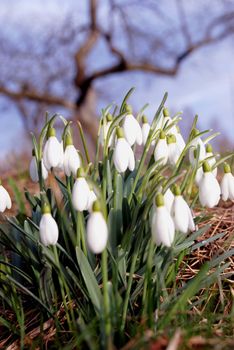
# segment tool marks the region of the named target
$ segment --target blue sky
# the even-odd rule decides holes
[[[99,108],[112,101],[119,102],[126,91],[132,86],[136,86],[136,91],[131,100],[135,110],[142,107],[146,102],[150,103],[147,113],[150,119],[153,115],[165,91],[169,92],[168,106],[172,111],[183,110],[191,110],[194,114],[197,113],[200,119],[200,126],[203,128],[211,128],[216,120],[220,126],[220,131],[226,135],[231,140],[233,140],[234,124],[234,43],[233,39],[229,38],[222,42],[200,49],[190,56],[182,65],[176,77],[162,77],[146,74],[134,72],[109,77],[104,80],[106,91],[97,102]],[[9,28],[12,28],[12,32],[9,31],[9,35],[15,34],[15,28],[21,23],[26,28],[36,31],[40,31],[41,25],[45,25],[54,21],[58,21],[69,11],[69,7],[73,0],[69,1],[51,0],[46,2],[46,17],[45,14],[45,8],[41,6],[42,2],[37,0],[33,1],[23,0],[19,1],[9,0],[6,2],[1,1],[0,8],[0,19],[2,22],[7,21]],[[6,114],[2,113],[0,118],[1,122],[1,131],[0,146],[3,153],[15,148],[15,141],[22,133],[22,122],[13,107]],[[84,2],[78,18],[81,22],[85,14],[85,6],[88,2]],[[95,84],[98,92],[103,82],[103,80]],[[193,115],[185,116],[192,119]],[[28,17],[28,21],[23,20]],[[97,60],[102,58],[97,56]]]

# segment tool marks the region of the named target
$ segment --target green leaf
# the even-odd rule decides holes
[[[25,214],[26,212],[23,197],[22,193],[19,189],[14,179],[12,178],[11,177],[8,181],[9,186],[12,188],[18,209],[20,214]]]
[[[99,314],[102,307],[102,297],[101,292],[94,273],[86,257],[80,248],[77,245],[76,250],[77,261],[79,266],[87,289],[88,290],[88,294],[96,311],[97,314]]]
[[[121,105],[120,109],[120,113],[122,113],[124,111],[126,103],[127,103],[127,101],[133,92],[134,92],[135,88],[136,87],[132,87],[127,93],[124,98]]]

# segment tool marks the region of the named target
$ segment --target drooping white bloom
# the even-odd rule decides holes
[[[108,231],[107,224],[100,210],[100,206],[98,202],[99,201],[95,201],[93,205],[92,212],[91,212],[87,222],[87,242],[90,250],[95,254],[99,254],[103,252],[106,247],[108,238]]]
[[[167,136],[168,150],[168,158],[169,162],[171,165],[175,165],[177,162],[181,154],[181,152],[176,142],[176,136],[173,134]]]
[[[139,145],[143,144],[142,143],[142,133],[141,128],[138,122],[131,113],[130,107],[128,105],[128,113],[124,119],[123,125],[123,129],[125,138],[129,144],[131,146],[135,144],[136,143]]]
[[[33,154],[33,156],[30,162],[29,169],[29,173],[31,178],[33,182],[37,183],[39,180],[38,168],[36,158]],[[44,165],[43,160],[42,158],[41,163],[42,177],[44,180],[47,179],[48,175],[48,172]]]
[[[1,181],[0,182],[0,212],[2,212],[2,213],[7,209],[11,209],[12,204],[10,196],[7,190],[2,186]]]
[[[199,136],[195,136],[200,132],[196,129],[194,129],[193,134],[194,138],[189,149],[189,157],[190,163],[194,165],[196,160],[196,157],[199,151],[199,159],[197,160],[201,161],[205,159],[206,157],[206,151],[205,146],[203,142]]]
[[[116,131],[117,136],[117,140],[114,151],[113,158],[114,164],[118,172],[125,172],[128,167],[130,171],[133,171],[135,167],[135,160],[133,151],[129,144],[124,138],[123,134],[123,130],[121,128],[117,128],[117,133]]]
[[[153,213],[151,225],[151,229],[152,237],[155,243],[158,245],[162,244],[168,247],[172,245],[174,238],[175,230],[174,223],[164,203],[163,195],[160,193],[156,195],[156,208],[155,208]]]
[[[172,206],[171,213],[175,225],[175,229],[185,234],[189,232],[189,231],[193,231],[195,230],[195,226],[192,214],[190,209],[187,203],[182,196],[181,193],[179,186],[175,186],[174,195],[175,193],[174,201]]]
[[[169,153],[168,148],[168,146],[165,133],[162,131],[161,130],[159,137],[159,139],[156,145],[154,152],[154,157],[155,161],[159,161],[157,160],[161,159],[163,165],[165,165],[167,162]]]
[[[88,210],[89,204],[90,195],[90,191],[89,186],[84,176],[83,172],[81,168],[79,168],[77,172],[77,178],[74,184],[72,191],[72,203],[75,210],[80,211]]]
[[[221,192],[219,184],[217,180],[210,170],[210,166],[206,160],[203,164],[203,172],[204,172],[199,184],[199,199],[202,206],[205,206],[209,208],[212,208],[218,204],[220,197]]]
[[[212,146],[209,144],[207,144],[206,147],[206,158],[211,157],[213,157],[207,160],[211,168],[215,165],[216,161],[215,156],[214,157]],[[215,167],[212,171],[213,174],[216,178],[217,174],[217,167]]]
[[[78,168],[81,166],[81,162],[80,157],[72,142],[72,139],[70,135],[67,135],[66,138],[66,146],[64,154],[64,162],[63,160],[64,171],[67,176],[70,176],[72,173],[74,177],[75,176],[76,176]]]
[[[52,245],[56,245],[58,238],[59,233],[58,231],[58,227],[56,222],[52,216],[48,205],[44,205],[42,212],[42,215],[39,226],[39,230],[40,240],[43,245],[47,246]]]
[[[109,129],[113,120],[112,115],[109,113],[108,112],[105,122],[103,119],[103,123],[100,130],[100,141],[102,146],[104,146],[105,140],[106,140]],[[113,143],[114,138],[114,134],[112,132],[111,134],[108,143],[108,147],[110,147]]]
[[[164,199],[165,205],[169,212],[170,213],[171,213],[171,209],[173,204],[174,198],[174,196],[171,190],[170,189],[169,187],[166,192],[164,194]]]
[[[50,128],[48,132],[48,138],[45,144],[43,152],[43,161],[45,166],[48,171],[52,168],[61,167],[63,163],[63,147],[56,137],[56,133],[54,128]]]
[[[225,201],[229,199],[233,201],[234,201],[234,177],[231,172],[230,166],[227,164],[225,164],[224,167],[224,174],[220,184],[221,188],[222,199]]]

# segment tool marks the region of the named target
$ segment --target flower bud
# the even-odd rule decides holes
[[[7,209],[11,209],[12,204],[10,196],[7,190],[2,186],[1,181],[0,182],[0,212],[2,212],[2,213]]]
[[[92,211],[88,219],[87,224],[87,242],[90,249],[94,254],[99,254],[103,252],[106,247],[108,238],[108,231],[107,224],[101,212],[100,202],[96,201],[93,204]]]
[[[123,135],[123,131],[122,128],[118,127],[116,132],[117,136],[117,140],[114,151],[113,158],[114,164],[116,168],[117,171],[121,173],[126,171],[127,167],[129,170],[133,171],[135,167],[135,161],[134,154],[128,142],[124,139]]]
[[[58,227],[56,222],[52,216],[51,213],[50,208],[48,204],[44,204],[42,208],[42,215],[39,226],[39,230],[40,240],[43,245],[47,246],[52,245],[56,245],[56,244],[58,240]]]
[[[175,229],[173,221],[167,209],[164,204],[164,200],[163,195],[160,193],[156,195],[155,203],[156,205],[153,210],[154,210],[152,218],[151,226],[151,230],[152,238],[157,245],[163,244],[164,245],[168,247],[172,245],[174,239]]]

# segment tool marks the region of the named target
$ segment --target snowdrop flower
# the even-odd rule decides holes
[[[63,147],[56,137],[56,132],[54,128],[49,128],[47,136],[47,140],[44,147],[43,154],[43,161],[45,166],[48,171],[52,168],[61,167],[63,162]]]
[[[200,133],[199,132],[197,129],[194,129],[193,132],[193,136],[194,138],[189,149],[189,159],[190,163],[194,165],[196,160],[194,156],[195,155],[197,155],[199,148],[199,161],[201,161],[205,159],[206,157],[206,151],[205,146],[203,142],[199,136],[195,136]]]
[[[81,162],[80,157],[78,153],[73,144],[71,135],[67,134],[66,136],[65,145],[64,159],[63,161],[64,171],[67,176],[70,176],[72,173],[74,177],[77,173],[77,169],[81,166]]]
[[[171,213],[171,209],[174,201],[174,196],[171,190],[170,189],[169,187],[166,192],[164,194],[164,199],[165,205],[169,212],[170,213]]]
[[[101,127],[100,134],[100,141],[102,146],[104,147],[105,141],[107,137],[108,132],[111,124],[113,120],[113,118],[111,114],[109,112],[106,117],[105,123],[103,119],[103,123]],[[113,141],[114,137],[113,132],[110,136],[108,143],[108,147],[110,147],[113,143]]]
[[[156,145],[154,152],[154,157],[155,161],[158,161],[160,158],[162,161],[162,165],[165,165],[167,162],[169,153],[168,148],[165,132],[163,131],[161,131],[159,135],[159,139]]]
[[[114,164],[118,172],[125,172],[128,167],[130,171],[133,171],[135,167],[135,160],[133,151],[128,142],[125,140],[123,130],[122,128],[118,127],[116,133],[117,137],[117,141],[115,147],[113,157]]]
[[[215,156],[214,157],[212,146],[209,144],[207,144],[206,147],[206,158],[211,157],[213,157],[207,160],[211,168],[215,165],[216,161]],[[217,167],[215,167],[212,171],[213,174],[216,178],[217,174]]]
[[[124,119],[123,125],[123,129],[125,138],[129,144],[131,146],[136,143],[139,145],[143,144],[142,143],[142,133],[141,128],[138,122],[134,117],[132,114],[132,111],[130,106],[127,106],[126,110],[128,114],[126,116]]]
[[[7,209],[11,209],[12,204],[10,196],[7,190],[2,186],[1,181],[0,179],[0,212],[2,212],[2,213]]]
[[[95,254],[99,254],[103,252],[106,247],[108,238],[108,231],[107,224],[101,212],[101,210],[100,205],[98,201],[94,201],[92,211],[88,219],[87,224],[87,242],[90,250]]]
[[[176,136],[173,134],[171,134],[167,136],[168,152],[168,159],[170,164],[175,166],[180,156],[181,152],[178,146],[177,145],[176,140]]]
[[[163,111],[163,118],[164,116],[162,123],[162,128],[163,128],[167,127],[166,128],[173,122],[171,117],[170,116],[169,110],[166,108],[164,108]],[[169,129],[169,133],[173,134],[177,134],[177,130],[176,125],[174,125]]]
[[[180,187],[177,185],[175,185],[174,192],[175,198],[174,196],[174,201],[172,206],[171,213],[175,225],[175,229],[185,234],[189,232],[189,231],[193,231],[195,230],[195,226],[192,215],[191,210],[188,205],[187,203],[182,196],[181,193]]]
[[[221,190],[220,192],[220,187],[218,182],[214,175],[212,174],[210,166],[208,162],[204,160],[203,167],[203,174],[199,184],[199,199],[202,206],[207,206],[208,208],[212,208],[218,204],[220,198]]]
[[[77,171],[77,178],[73,187],[72,192],[72,203],[75,210],[80,211],[88,210],[89,204],[90,195],[90,191],[89,186],[84,177],[83,169],[79,168]]]
[[[162,244],[168,247],[172,245],[174,238],[175,230],[174,223],[165,205],[164,204],[164,200],[163,195],[160,193],[156,195],[156,197],[155,201],[156,207],[153,213],[151,225],[151,232],[153,241],[158,245]]]
[[[32,158],[30,162],[29,169],[29,173],[31,178],[33,182],[37,183],[39,180],[38,168],[34,150],[33,151]],[[43,160],[42,158],[41,163],[42,177],[45,181],[46,180],[48,176],[48,172],[44,165]]]
[[[225,201],[229,199],[233,201],[234,201],[234,177],[231,172],[230,166],[227,164],[225,164],[224,167],[224,174],[220,184],[221,188],[222,199]]]
[[[58,231],[58,227],[56,222],[52,216],[51,213],[50,208],[48,204],[45,204],[42,209],[42,215],[39,226],[39,230],[40,240],[43,245],[47,246],[52,245],[56,245],[56,244],[58,240],[58,236],[59,232]]]

